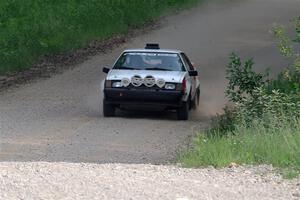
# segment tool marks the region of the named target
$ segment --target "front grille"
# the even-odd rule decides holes
[[[152,87],[148,87],[144,85],[142,85],[138,87],[136,87],[131,84],[127,87],[125,88],[139,90],[139,89],[142,90],[160,90],[163,88],[160,88],[157,86],[156,85]]]

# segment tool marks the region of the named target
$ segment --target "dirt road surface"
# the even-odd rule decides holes
[[[288,24],[289,20],[300,15],[300,0],[214,0],[192,9],[162,19],[158,28],[145,34],[133,38],[127,43],[109,53],[97,55],[74,67],[74,69],[48,79],[42,80],[0,93],[0,161],[14,161],[21,162],[38,161],[53,162],[88,163],[159,164],[168,163],[174,159],[176,152],[194,134],[200,129],[208,126],[210,117],[216,113],[221,111],[226,102],[224,91],[226,83],[225,76],[225,66],[228,61],[228,56],[233,50],[243,57],[254,57],[256,62],[256,68],[261,71],[270,66],[273,73],[279,72],[285,64],[285,60],[280,57],[270,31],[273,23]],[[176,48],[184,50],[197,65],[201,79],[201,106],[199,110],[193,112],[189,121],[185,122],[177,121],[174,113],[124,112],[119,112],[117,118],[102,118],[102,100],[103,96],[100,91],[100,83],[103,78],[102,67],[111,65],[124,48],[144,47],[146,42],[159,42],[163,48]]]
[[[234,50],[244,57],[255,57],[257,68],[264,68],[272,66],[272,71],[277,72],[282,68],[284,61],[279,55],[275,47],[274,39],[269,32],[274,22],[288,24],[289,20],[299,15],[300,0],[265,0],[221,1],[217,0],[166,18],[161,21],[158,29],[132,39],[131,41],[107,54],[102,54],[92,57],[72,70],[52,78],[23,86],[0,94],[0,161],[48,161],[91,162],[104,163],[108,162],[131,163],[164,163],[170,160],[178,148],[188,137],[207,124],[210,116],[221,111],[226,101],[224,97],[225,79],[225,66],[228,61],[228,55]],[[100,91],[100,82],[105,77],[101,71],[103,66],[111,66],[114,61],[124,48],[144,47],[146,42],[159,42],[164,48],[178,48],[184,50],[198,66],[201,79],[201,107],[197,112],[193,112],[191,119],[187,122],[176,121],[174,113],[120,113],[118,118],[102,118],[102,100],[103,96]]]

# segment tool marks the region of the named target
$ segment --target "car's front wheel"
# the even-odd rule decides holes
[[[104,99],[103,104],[103,113],[104,117],[114,117],[115,115],[115,111],[116,109],[114,105],[107,103]]]
[[[177,119],[180,120],[188,120],[189,112],[189,103],[187,102],[183,102],[181,107],[177,110]]]
[[[192,107],[195,111],[196,110],[200,103],[200,91],[198,88],[197,91],[195,95],[194,100],[192,102]]]

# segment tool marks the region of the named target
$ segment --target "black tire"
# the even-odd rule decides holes
[[[183,102],[181,107],[177,110],[177,119],[180,120],[188,120],[189,112],[189,102],[188,104],[189,100],[188,102]]]
[[[201,93],[199,88],[197,91],[197,101],[196,104],[198,108],[200,104],[200,95]]]
[[[200,103],[200,91],[201,90],[197,89],[195,96],[192,102],[191,103],[191,107],[195,110],[196,110]]]
[[[114,105],[107,103],[104,101],[103,104],[103,113],[104,117],[114,117],[115,115],[115,111],[116,109]]]

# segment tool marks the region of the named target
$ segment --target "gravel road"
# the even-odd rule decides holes
[[[203,200],[220,199],[232,200],[239,199],[246,199],[261,200],[272,199],[281,200],[296,199],[300,197],[300,181],[285,181],[271,173],[272,168],[265,166],[253,168],[243,167],[231,169],[216,170],[212,168],[210,169],[186,169],[170,166],[136,165],[116,164],[97,164],[39,163],[2,163],[0,167],[0,199],[28,199],[32,200],[47,199],[99,199],[103,200],[108,199],[139,199],[148,200],[157,199],[186,200],[199,199]]]
[[[290,19],[299,16],[300,0],[244,0],[240,1],[230,0],[213,0],[198,7],[161,19],[158,28],[135,38],[108,53],[96,55],[77,65],[71,70],[48,79],[38,81],[0,93],[0,162],[0,195],[20,195],[28,189],[28,200],[42,194],[38,190],[31,193],[30,189],[48,187],[44,197],[52,199],[60,196],[47,196],[68,194],[80,199],[81,195],[98,194],[104,198],[122,197],[126,192],[130,192],[138,198],[149,199],[151,195],[173,199],[177,195],[186,194],[179,191],[191,188],[187,197],[202,199],[216,199],[224,194],[224,199],[238,197],[242,199],[255,198],[259,194],[267,199],[273,197],[288,199],[294,185],[287,182],[287,187],[265,183],[236,173],[227,173],[227,171],[192,170],[136,164],[166,164],[173,160],[176,153],[199,129],[208,126],[210,117],[216,113],[221,111],[226,102],[224,95],[225,81],[225,66],[232,51],[238,52],[243,57],[255,57],[257,70],[263,70],[269,66],[275,74],[286,64],[276,50],[274,40],[269,32],[274,22],[287,24]],[[100,83],[104,76],[101,72],[103,66],[110,66],[124,48],[144,47],[145,42],[159,42],[162,47],[183,49],[198,66],[201,78],[202,89],[200,109],[192,113],[191,119],[187,122],[178,122],[174,113],[137,112],[119,112],[117,118],[102,118]],[[101,165],[75,164],[55,164],[55,162],[76,163],[97,163]],[[44,163],[14,164],[5,162],[49,162],[49,164]],[[90,188],[80,193],[72,193],[77,187]],[[61,183],[67,188],[52,194],[51,192],[59,188]],[[27,187],[24,180],[33,180]],[[68,177],[76,181],[70,185]],[[22,195],[9,197],[22,199]],[[253,196],[243,196],[249,192]],[[96,184],[102,188],[97,191]],[[14,189],[21,192],[13,194]],[[119,165],[107,163],[124,163]],[[37,170],[43,170],[40,175]],[[124,200],[130,197],[124,195]],[[287,194],[282,192],[289,189]],[[220,187],[213,187],[216,183]],[[212,192],[205,193],[206,189]],[[133,173],[135,168],[138,173]],[[7,169],[7,175],[3,174]],[[131,186],[137,186],[136,190]],[[153,183],[157,184],[154,189]]]

